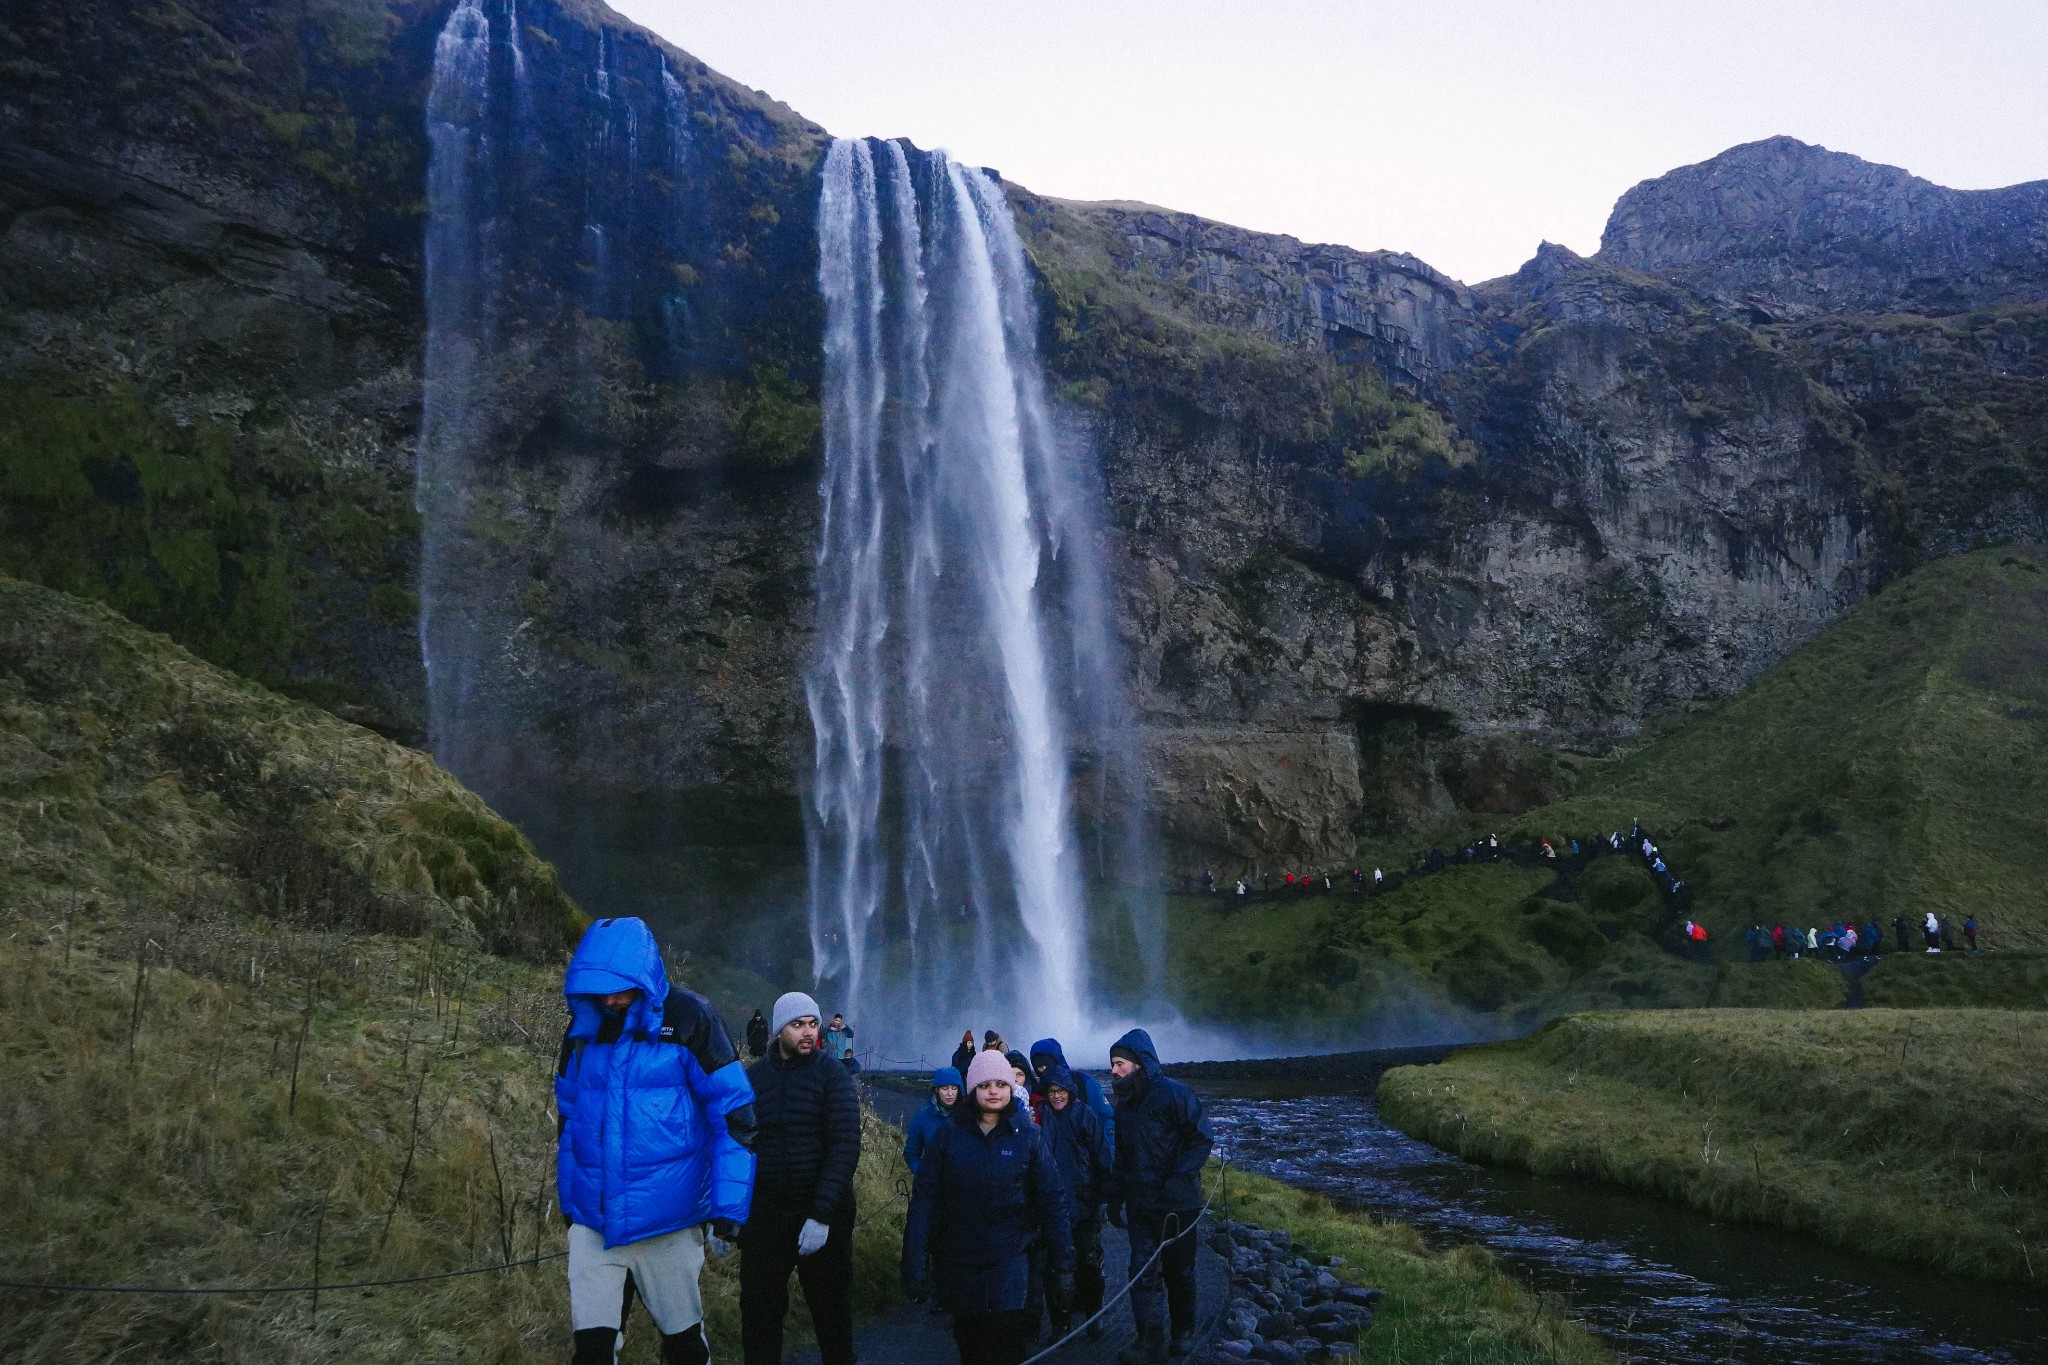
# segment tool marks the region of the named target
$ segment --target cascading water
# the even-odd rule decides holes
[[[1048,421],[1028,272],[1005,197],[986,173],[894,143],[840,139],[829,151],[819,203],[820,285],[826,302],[825,461],[817,568],[818,640],[805,684],[816,740],[809,817],[813,958],[818,977],[890,1046],[927,1051],[965,1025],[964,1007],[1009,1029],[1088,1033],[1091,1018],[1082,850],[1070,788],[1078,729],[1097,746],[1121,725],[1094,524],[1083,478]]]

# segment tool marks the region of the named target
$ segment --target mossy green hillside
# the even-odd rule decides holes
[[[1932,955],[1915,952],[1886,958],[1862,978],[1867,1005],[1902,1008],[1955,1007],[2048,1010],[2048,956],[2026,953],[1998,953],[1975,956],[1954,952]]]
[[[1654,833],[1671,867],[1694,888],[1694,914],[1708,926],[1715,951],[1739,955],[1748,925],[1879,921],[1889,935],[1894,916],[1977,917],[1993,950],[2048,948],[2048,570],[2034,552],[1994,548],[1923,566],[1855,607],[1826,632],[1725,702],[1689,715],[1667,733],[1609,761],[1579,761],[1582,781],[1572,797],[1500,823],[1506,831],[1555,839],[1642,823]]]
[[[392,1279],[557,1255],[564,1246],[555,1193],[552,1073],[562,1021],[559,967],[539,967],[451,943],[281,924],[180,901],[7,914],[0,936],[0,1053],[14,1074],[0,1128],[11,1161],[0,1195],[0,1278],[51,1283],[149,1285],[274,1285]],[[21,1363],[126,1359],[286,1359],[301,1361],[549,1362],[567,1357],[570,1318],[561,1262],[385,1289],[307,1296],[93,1296],[0,1290],[0,1356]],[[895,1301],[902,1217],[900,1136],[869,1115],[855,1191],[865,1220],[855,1234],[855,1300],[863,1316]],[[706,1263],[706,1317],[715,1354],[739,1351],[736,1258]],[[659,1358],[657,1335],[636,1311],[623,1360],[650,1365]],[[799,1311],[790,1324],[800,1343],[809,1327]]]
[[[22,582],[0,579],[0,890],[11,903],[50,906],[172,897],[361,927],[453,932],[489,949],[547,957],[571,942],[583,917],[521,834],[422,754],[225,672],[97,604]]]
[[[2048,1075],[2048,1014],[1997,1010],[1736,1010],[1594,1014],[1561,1019],[1527,1039],[1465,1050],[1438,1066],[1399,1068],[1383,1077],[1378,1096],[1385,1117],[1413,1135],[1473,1159],[1607,1181],[1690,1204],[1716,1216],[1783,1225],[1857,1252],[1922,1262],[1973,1275],[2025,1281],[2048,1259],[2048,1122],[2040,1101]]]
[[[1545,1362],[1591,1365],[1612,1359],[1558,1301],[1521,1287],[1483,1248],[1469,1244],[1444,1252],[1432,1251],[1408,1225],[1382,1221],[1256,1173],[1231,1168],[1220,1186],[1222,1216],[1290,1232],[1296,1247],[1323,1262],[1341,1257],[1335,1272],[1341,1278],[1381,1288],[1387,1293],[1362,1341],[1368,1359],[1402,1365],[1455,1361],[1462,1365],[1527,1365]]]
[[[1169,992],[1190,1018],[1221,1023],[1253,1021],[1329,1037],[1357,1031],[1383,1038],[1405,1026],[1438,1037],[1445,1028],[1519,1028],[1564,1008],[1704,1004],[1713,981],[1712,969],[1667,953],[1654,942],[1664,911],[1647,876],[1616,861],[1625,878],[1602,875],[1604,893],[1566,901],[1542,894],[1556,882],[1555,871],[1500,862],[1455,867],[1364,899],[1346,894],[1241,899],[1225,893],[1168,898]]]

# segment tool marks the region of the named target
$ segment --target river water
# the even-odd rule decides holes
[[[1535,1288],[1556,1294],[1625,1361],[1769,1365],[1838,1365],[1934,1361],[2037,1365],[2048,1360],[2048,1300],[2028,1286],[1979,1283],[1840,1253],[1788,1232],[1716,1221],[1677,1205],[1585,1184],[1475,1165],[1407,1137],[1381,1119],[1366,1087],[1339,1093],[1232,1095],[1203,1079],[1222,1153],[1235,1162],[1419,1229],[1433,1245],[1482,1242]]]

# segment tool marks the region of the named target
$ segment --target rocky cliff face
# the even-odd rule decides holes
[[[1635,187],[1619,200],[1604,231],[1599,259],[1602,263],[1665,275],[1720,297],[1745,303],[1761,321],[1835,314],[1915,313],[1944,316],[1975,309],[2048,299],[2048,180],[1983,191],[1958,191],[1930,183],[1904,171],[1780,136],[1738,147]]]
[[[1754,676],[1904,564],[1993,539],[2041,535],[2048,492],[2048,337],[2041,186],[1965,194],[1779,138],[1645,184],[1622,199],[1598,257],[1546,247],[1517,275],[1469,289],[1408,256],[1302,244],[1139,205],[1066,203],[1010,190],[1040,281],[1043,340],[1065,429],[1098,456],[1118,618],[1168,862],[1272,866],[1347,857],[1360,832],[1402,830],[1461,809],[1518,810],[1566,783],[1555,749],[1601,749]],[[434,45],[451,5],[330,0],[296,11],[200,4],[154,19],[111,4],[17,11],[0,37],[30,72],[0,99],[5,487],[8,571],[88,590],[210,653],[417,736],[425,716],[414,636],[419,529],[410,512],[420,393],[423,116]],[[490,474],[469,572],[494,595],[487,696],[519,756],[492,794],[591,867],[645,863],[644,884],[728,869],[727,884],[785,902],[809,734],[797,676],[809,648],[810,555],[816,532],[816,170],[824,133],[595,6],[491,0],[496,135],[506,157],[501,327],[478,407]]]

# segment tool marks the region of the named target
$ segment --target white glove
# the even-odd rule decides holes
[[[829,1229],[827,1225],[814,1219],[806,1219],[798,1240],[798,1256],[808,1256],[814,1254],[825,1246],[829,1236]]]

